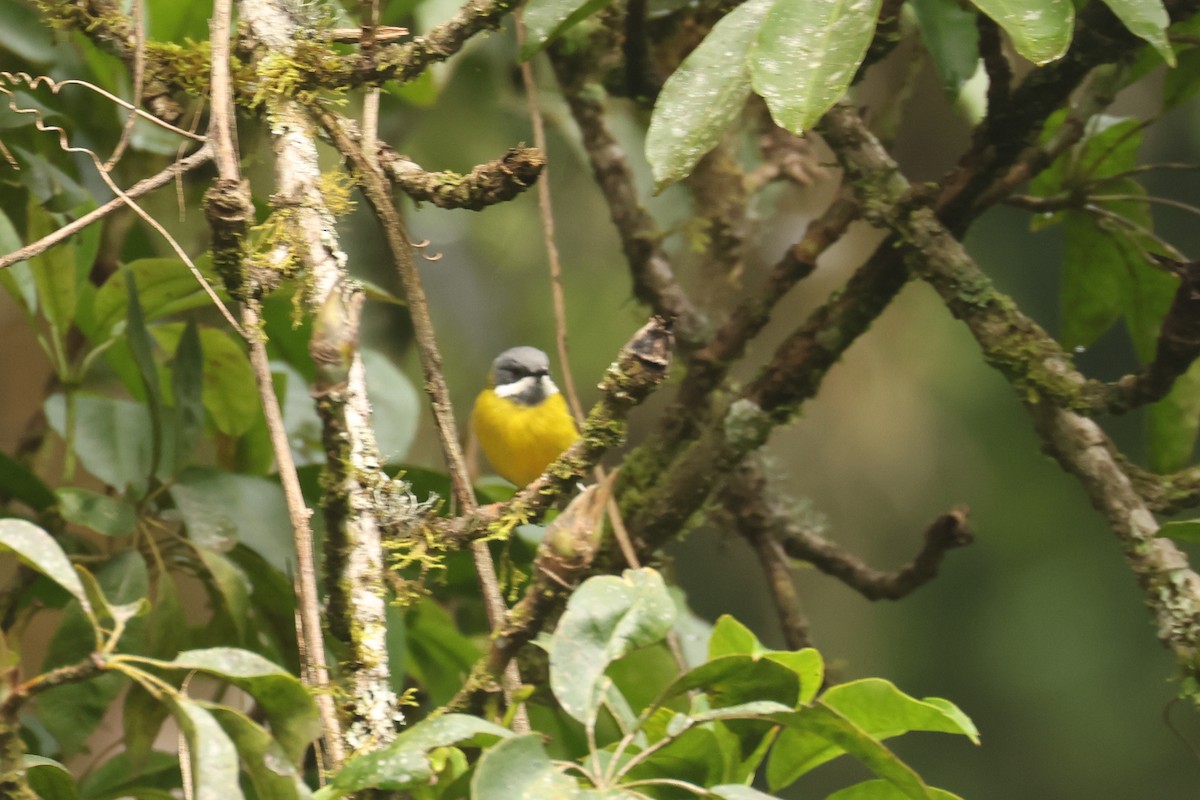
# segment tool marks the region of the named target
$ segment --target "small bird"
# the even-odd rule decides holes
[[[520,487],[524,487],[542,474],[546,467],[578,439],[579,434],[564,399],[549,374],[549,359],[543,351],[526,345],[507,349],[495,359],[490,370],[488,386],[477,396],[471,416],[471,424],[478,442],[498,474]]]

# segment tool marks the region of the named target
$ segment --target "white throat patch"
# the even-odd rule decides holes
[[[538,376],[528,375],[514,382],[495,386],[494,391],[497,396],[508,398],[519,398],[524,399],[528,402],[538,402],[542,399],[559,392],[558,388],[549,376]]]

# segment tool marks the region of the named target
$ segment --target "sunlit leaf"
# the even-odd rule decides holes
[[[740,115],[750,94],[750,69],[747,58],[766,13],[771,6],[771,0],[749,0],[735,8],[715,24],[703,41],[689,54],[665,83],[656,101],[646,136],[645,151],[657,186],[661,188],[688,175],[700,159],[714,147],[730,124]]]
[[[585,721],[594,717],[602,694],[601,688],[604,672],[609,664],[631,650],[658,642],[666,635],[674,621],[675,607],[659,573],[652,569],[625,570],[623,577],[597,576],[589,579],[573,593],[558,624],[550,649],[551,688],[564,710],[578,720]]]
[[[132,276],[136,281],[143,310],[147,321],[153,321],[177,312],[211,305],[211,300],[182,260],[168,258],[149,258],[130,262],[112,275],[99,289],[93,302],[93,312],[99,336],[106,338],[120,332],[126,316],[128,290],[125,284]],[[215,287],[221,296],[225,296],[218,282]]]
[[[272,733],[293,763],[299,763],[309,744],[321,731],[315,701],[300,681],[277,665],[254,653],[234,648],[211,648],[180,653],[170,664],[174,667],[202,672],[228,681],[254,697],[270,721]]]
[[[1151,45],[1169,66],[1175,66],[1175,55],[1167,36],[1167,29],[1170,24],[1170,18],[1161,0],[1104,0],[1105,3],[1131,32]]]
[[[773,4],[762,21],[748,58],[754,91],[763,97],[776,123],[797,135],[811,128],[824,113],[843,97],[866,53],[874,32],[882,0],[784,0]]]
[[[174,715],[188,743],[188,754],[191,764],[192,797],[196,800],[244,800],[239,781],[238,753],[234,743],[210,713],[199,704],[181,696],[171,696],[170,703]]]
[[[145,487],[150,474],[152,439],[151,429],[144,405],[131,401],[76,392],[71,398],[74,405],[74,424],[71,431],[67,430],[67,400],[62,394],[56,394],[47,399],[44,406],[48,422],[53,430],[72,444],[81,463],[90,473],[114,488],[132,487],[139,494]]]
[[[569,800],[579,793],[578,784],[551,761],[544,749],[540,736],[535,734],[507,739],[484,753],[471,782],[471,796],[477,800]]]
[[[435,771],[429,756],[432,750],[452,745],[483,747],[513,735],[511,731],[478,717],[462,714],[446,714],[421,721],[399,734],[390,745],[353,758],[336,774],[331,782],[314,794],[314,800],[335,800],[348,794],[373,787],[391,791],[403,791],[428,784]]]
[[[79,577],[66,555],[51,535],[41,528],[25,520],[10,518],[0,520],[0,548],[13,554],[24,564],[49,578],[66,590],[86,608],[90,610],[90,605]]]
[[[1017,52],[1034,63],[1040,65],[1056,60],[1065,54],[1072,39],[1075,15],[1073,4],[1068,0],[972,0],[973,4],[993,20],[1008,33]]]
[[[29,260],[43,315],[60,336],[64,336],[72,324],[82,278],[78,273],[74,250],[69,243],[60,243]],[[40,204],[31,203],[28,208],[28,224],[27,237],[29,241],[35,241],[44,237],[59,227],[58,223]]]

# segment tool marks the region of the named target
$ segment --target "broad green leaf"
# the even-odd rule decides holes
[[[145,393],[155,448],[151,450],[155,460],[155,468],[164,460],[162,451],[164,440],[163,434],[164,404],[152,345],[139,298],[136,280],[131,276],[127,283],[127,316],[126,333],[129,349],[139,374],[142,389]]]
[[[416,389],[406,375],[398,369],[391,359],[374,349],[366,348],[362,352],[368,394],[373,412],[372,419],[378,448],[385,461],[394,462],[401,460],[406,456],[416,434],[421,413],[421,403]]]
[[[609,664],[631,650],[659,642],[669,631],[675,619],[675,607],[659,573],[652,569],[626,570],[620,578],[613,576],[597,576],[589,579],[572,595],[559,622],[550,647],[550,679],[552,691],[565,711],[583,723],[593,719],[601,698],[604,672]]]
[[[84,526],[92,530],[107,536],[127,536],[132,534],[136,528],[137,517],[135,509],[119,497],[112,497],[85,489],[70,487],[65,487],[56,490],[61,514],[66,521]]]
[[[228,707],[205,703],[205,707],[232,740],[259,800],[308,800],[312,795],[292,761],[268,731],[241,712]]]
[[[913,7],[922,38],[936,68],[944,90],[953,97],[975,73],[979,66],[978,31],[974,13],[954,0],[913,0]]]
[[[228,436],[240,436],[249,430],[261,414],[253,371],[245,351],[231,335],[220,329],[204,326],[199,331],[203,356],[203,396],[204,405],[217,429]],[[154,327],[151,332],[162,348],[168,352],[176,352],[184,330],[183,323],[170,323]]]
[[[1191,47],[1180,51],[1175,69],[1167,70],[1163,77],[1162,100],[1164,110],[1174,108],[1200,92],[1200,48]]]
[[[36,511],[43,511],[58,501],[53,491],[35,474],[9,455],[0,450],[0,493],[24,504]]]
[[[178,469],[187,465],[195,438],[203,429],[205,417],[202,395],[203,387],[203,349],[195,321],[189,320],[182,333],[173,358],[171,373],[171,393],[173,401],[176,461],[171,472],[176,473]]]
[[[471,782],[471,797],[475,800],[569,800],[579,795],[579,785],[551,761],[544,749],[540,736],[534,734],[507,739],[486,751],[481,758]]]
[[[753,89],[763,97],[776,123],[798,136],[809,129],[844,95],[865,55],[872,39],[881,4],[880,0],[786,0],[774,3],[763,19],[748,59]]]
[[[708,660],[714,660],[726,655],[748,655],[757,657],[767,651],[750,629],[731,615],[725,613],[717,619],[709,639],[708,652]]]
[[[664,700],[698,689],[707,693],[715,707],[728,707],[756,701],[771,701],[795,709],[800,693],[799,678],[795,671],[769,658],[758,658],[748,655],[726,655],[713,659],[681,676],[663,692]]]
[[[73,321],[81,280],[77,270],[74,249],[67,243],[61,243],[30,259],[31,270],[37,289],[43,315],[60,336],[65,335]],[[32,242],[42,238],[59,227],[54,217],[35,201],[28,206],[28,222],[27,239]]]
[[[66,555],[51,535],[41,528],[25,520],[9,518],[0,520],[0,550],[10,551],[25,565],[46,576],[70,593],[90,614],[91,608],[79,577]]]
[[[244,572],[221,553],[211,549],[197,546],[197,551],[207,570],[207,574],[202,576],[214,613],[214,618],[204,630],[209,636],[201,641],[206,645],[231,644],[240,645],[251,641],[253,629],[252,612],[249,599],[249,581]]]
[[[1037,65],[1042,65],[1058,59],[1066,53],[1072,38],[1075,14],[1073,4],[1068,0],[972,0],[973,4],[1008,33],[1017,52]]]
[[[181,260],[169,258],[150,258],[130,262],[112,275],[99,289],[93,302],[93,312],[98,337],[106,339],[121,332],[126,318],[128,291],[126,284],[132,276],[136,281],[146,321],[153,321],[180,311],[208,306],[212,301],[201,287],[192,273]],[[226,297],[219,281],[214,284],[220,296]],[[201,262],[202,273],[206,262]]]
[[[871,780],[846,788],[828,796],[825,800],[904,800],[909,796],[893,784],[884,780]],[[963,800],[959,796],[937,788],[928,787],[928,796],[933,800]]]
[[[1186,542],[1200,542],[1200,519],[1173,521],[1164,523],[1158,530],[1158,535]]]
[[[329,784],[314,794],[314,800],[333,800],[371,787],[397,792],[428,784],[436,771],[430,760],[430,751],[453,745],[468,747],[485,747],[501,739],[513,736],[512,732],[478,717],[451,713],[421,721],[400,734],[387,746],[350,759]]]
[[[1129,269],[1126,258],[1133,255],[1123,240],[1100,228],[1093,216],[1080,211],[1067,211],[1063,219],[1065,248],[1060,299],[1061,314],[1060,339],[1067,350],[1088,347],[1103,335],[1118,319],[1127,296]]]
[[[59,393],[52,396],[44,403],[47,419],[52,429],[71,444],[84,467],[107,485],[120,489],[131,486],[137,494],[144,490],[150,473],[152,438],[149,420],[142,404],[126,400],[86,394],[77,392],[71,397],[74,404],[74,425],[71,431],[67,430],[67,399]]]
[[[750,93],[751,75],[747,59],[764,17],[771,6],[771,0],[749,0],[735,8],[715,24],[703,41],[689,54],[665,83],[656,101],[646,136],[645,151],[656,185],[660,189],[687,176],[699,160],[715,146],[727,128],[742,112]]]
[[[794,752],[779,749],[786,735],[794,732],[824,743],[824,749],[830,752],[829,758],[845,753],[853,756],[882,778],[893,784],[907,797],[917,800],[930,800],[929,790],[919,776],[873,736],[837,711],[819,700],[800,711],[775,716],[776,721],[787,726],[771,753],[767,770],[768,785],[774,791],[787,785],[806,772],[828,759],[793,762]]]
[[[157,800],[165,794],[164,800],[173,796],[168,790],[180,788],[181,784],[178,754],[151,751],[142,763],[133,762],[126,753],[119,753],[88,772],[80,781],[81,795],[86,799],[135,797],[139,800]]]
[[[824,662],[819,652],[811,647],[797,651],[769,651],[763,656],[767,659],[783,665],[794,672],[800,680],[800,694],[798,704],[808,704],[820,690],[824,681]]]
[[[610,4],[613,0],[532,0],[524,6],[523,19],[527,32],[527,40],[520,53],[521,60],[526,60],[533,56],[564,31]]]
[[[189,538],[207,548],[226,553],[239,541],[256,552],[281,571],[291,573],[295,568],[294,545],[285,502],[278,482],[259,477],[225,472],[210,467],[191,467],[180,473],[170,493],[187,527]]]
[[[879,679],[864,679],[833,687],[823,694],[817,705],[836,714],[872,740],[880,740],[916,730],[962,734],[978,744],[978,733],[968,718],[946,701],[920,701],[906,695],[889,682]],[[830,738],[821,726],[811,728],[799,724],[790,726],[781,733],[768,762],[768,782],[774,789],[789,784],[805,773],[847,751],[840,740]]]
[[[1171,67],[1176,66],[1175,55],[1167,36],[1167,29],[1170,24],[1170,19],[1161,0],[1104,0],[1105,3],[1131,32],[1151,45]]]
[[[1150,467],[1157,472],[1166,473],[1182,469],[1191,462],[1200,425],[1200,362],[1195,362],[1183,375],[1179,377],[1166,397],[1150,406],[1147,419]]]
[[[36,282],[28,262],[19,262],[5,269],[0,269],[0,285],[15,299],[28,316],[33,314],[38,307]],[[10,253],[21,248],[24,244],[8,216],[0,209],[0,253]]]
[[[740,759],[740,748],[736,738],[720,725],[709,725],[704,727],[688,726],[688,716],[678,713],[668,725],[668,730],[675,738],[663,747],[659,741],[653,754],[629,770],[624,779],[629,782],[667,779],[689,783],[698,786],[708,786],[728,783]]]
[[[170,663],[172,667],[199,671],[228,681],[255,698],[270,722],[273,735],[293,763],[300,763],[309,744],[320,732],[320,724],[315,703],[308,691],[299,680],[275,664],[251,652],[234,648],[210,648],[203,650],[194,650],[181,653]]]
[[[238,752],[233,742],[210,712],[199,704],[182,696],[168,696],[172,711],[187,741],[191,767],[192,797],[196,800],[244,800],[239,781]]]
[[[25,754],[22,760],[29,787],[44,800],[75,800],[79,797],[75,781],[70,772],[63,764],[48,758]]]

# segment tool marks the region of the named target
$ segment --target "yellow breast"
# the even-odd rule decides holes
[[[487,388],[477,397],[471,417],[471,423],[481,447],[498,474],[522,488],[540,475],[548,465],[580,437],[561,394],[552,394],[538,406],[525,406],[499,396]]]

